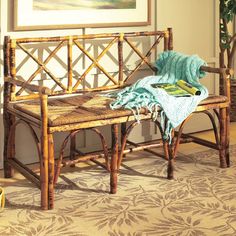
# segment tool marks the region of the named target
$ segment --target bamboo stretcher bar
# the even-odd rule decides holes
[[[144,31],[142,32],[131,32],[125,33],[125,36],[128,37],[133,37],[138,36],[136,37],[141,36],[153,36],[158,35],[163,36],[165,35],[165,31],[153,31],[147,32],[149,31]]]
[[[74,151],[78,153],[80,155],[85,155],[85,153],[80,151],[81,150],[79,150],[75,148],[75,150]]]
[[[135,147],[127,147],[124,151],[125,154],[129,152],[130,149],[130,152],[141,151],[141,150],[149,152],[155,155],[159,155],[160,154],[152,150],[149,149],[154,148],[164,147],[163,146],[163,144],[160,139],[158,140],[156,140],[151,142],[135,143],[129,140],[127,140],[127,144],[133,145]]]
[[[149,148],[160,147],[163,145],[159,144],[152,144],[148,145],[147,143],[147,145],[132,147],[131,147],[127,149],[125,149],[123,153],[126,154],[128,153],[133,152],[144,150]]]
[[[215,143],[207,140],[205,140],[201,138],[196,137],[190,134],[182,134],[182,137],[185,138],[191,138],[191,142],[192,142],[208,147],[212,148],[216,150],[219,150],[219,146]]]
[[[18,43],[28,43],[47,42],[51,42],[69,40],[71,37],[73,40],[84,39],[97,39],[106,38],[119,37],[120,33],[104,33],[102,34],[93,34],[79,35],[65,36],[47,37],[36,37],[32,38],[30,37],[14,39]],[[151,32],[145,31],[143,32],[132,32],[126,33],[124,34],[128,37],[129,37],[148,36],[163,35],[166,33],[162,31],[153,31]]]
[[[64,159],[61,164],[61,167],[65,167],[66,166],[71,165],[82,162],[90,161],[90,159],[95,159],[93,160],[104,157],[104,153],[103,155],[102,151],[97,151],[93,153],[84,154],[83,156],[75,156],[75,159],[73,160],[64,160],[69,158],[69,156],[62,158]],[[102,153],[99,153],[100,152]]]
[[[95,151],[93,152],[83,153],[77,150],[75,151],[80,153],[80,155],[74,158],[76,159],[73,160],[65,160],[65,159],[69,159],[69,156],[64,157],[64,158],[63,162],[62,160],[61,167],[63,167],[74,164],[81,162],[90,161],[92,159],[93,161],[97,159],[102,158],[104,157],[103,150]],[[129,148],[124,151],[126,153],[134,152],[137,151],[142,150],[148,147],[154,147],[152,143],[151,145],[146,145],[146,146],[142,148],[142,147]],[[109,152],[111,152],[111,149],[109,149]]]
[[[156,148],[163,147],[163,142],[162,144],[161,139],[156,139],[158,140],[153,140],[149,142],[142,143],[135,143],[128,140],[127,139],[127,143],[137,147],[141,147],[145,149],[141,149],[139,150],[141,150],[146,151],[155,155],[157,155],[166,159],[163,155],[152,150],[149,148]],[[180,139],[180,143],[188,143],[193,142],[194,136],[192,137],[188,137],[190,136],[183,138]],[[140,149],[133,148],[132,147],[132,151],[140,151],[138,150]],[[126,153],[128,153],[128,151],[126,151],[131,149],[127,149],[123,152]],[[143,145],[146,143],[146,147]],[[161,142],[157,144],[156,142]],[[179,132],[175,132],[176,134]]]
[[[107,166],[104,164],[100,162],[95,159],[93,159],[89,160],[96,164],[100,166],[105,169],[107,169]]]
[[[180,138],[180,142],[178,143],[183,144],[184,144],[193,142],[193,138],[189,137],[184,137],[186,138]],[[178,133],[177,131],[176,133]]]
[[[40,177],[30,169],[15,158],[9,158],[8,161],[11,165],[15,168],[23,175],[29,180],[35,184],[39,189],[40,187]]]
[[[147,151],[143,149],[154,148],[158,148],[163,147],[163,143],[162,143],[161,139],[155,139],[157,140],[153,140],[145,142],[135,143],[129,140],[127,140],[127,144],[129,144],[134,146],[136,147],[130,147],[125,149],[124,152],[125,153],[133,152],[141,150]]]
[[[90,39],[105,38],[118,37],[119,34],[117,33],[113,33],[111,34],[99,34],[81,35],[64,36],[46,37],[38,37],[31,38],[29,37],[16,39],[16,42],[19,43],[38,43],[43,42],[47,43],[48,42],[52,42],[63,41],[70,40],[71,37],[73,40],[84,39]]]
[[[66,166],[75,164],[81,162],[89,161],[93,161],[97,164],[96,159],[102,158],[104,157],[103,150],[100,150],[92,152],[85,153],[81,152],[78,150],[75,151],[81,155],[78,156],[74,158],[76,159],[72,160],[65,160],[65,159],[69,159],[69,156],[64,157],[62,163],[61,162],[61,167],[65,167]],[[143,150],[146,151],[152,151],[150,150],[146,150],[149,148],[156,148],[161,147],[163,146],[159,139],[158,141],[161,143],[154,143],[155,141],[146,142],[145,145],[142,143],[140,143],[136,144],[129,141],[127,141],[128,144],[128,142],[136,146],[134,147],[130,147],[124,150],[124,154]],[[109,149],[109,153],[111,153],[111,149]],[[159,153],[153,152],[156,154],[160,155]],[[97,163],[100,164],[102,163]],[[104,165],[103,166],[104,168]]]

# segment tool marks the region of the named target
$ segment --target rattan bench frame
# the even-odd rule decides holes
[[[165,157],[168,161],[167,176],[169,179],[173,178],[173,163],[180,143],[193,142],[219,150],[220,164],[221,167],[226,167],[230,165],[229,158],[229,137],[230,81],[231,70],[223,68],[213,68],[205,66],[200,69],[207,72],[219,74],[224,80],[224,96],[207,99],[197,107],[196,112],[204,112],[210,119],[213,125],[216,137],[216,142],[214,143],[196,138],[192,136],[182,134],[183,128],[190,117],[184,121],[178,132],[173,131],[173,141],[171,144],[163,140],[153,141],[137,144],[127,140],[128,135],[137,123],[133,114],[126,114],[121,116],[85,121],[77,123],[51,126],[48,117],[48,102],[50,97],[55,96],[61,96],[78,93],[83,94],[103,92],[112,89],[116,89],[123,88],[134,74],[139,71],[140,67],[144,64],[156,73],[156,70],[150,62],[149,57],[161,40],[164,40],[164,50],[173,50],[173,42],[172,29],[170,28],[164,31],[123,33],[105,34],[96,34],[58,37],[24,38],[15,38],[5,37],[4,50],[4,157],[4,169],[5,177],[9,178],[13,176],[13,169],[16,169],[37,186],[41,191],[41,209],[45,210],[54,208],[54,193],[55,185],[59,176],[61,167],[68,165],[72,166],[81,161],[85,161],[90,160],[102,166],[110,172],[110,193],[116,193],[117,189],[117,176],[122,160],[123,155],[129,152],[143,150],[155,153],[150,148],[164,146]],[[21,123],[25,124],[30,130],[38,151],[40,167],[40,174],[38,175],[17,159],[15,152],[15,137],[16,127]],[[62,84],[59,79],[54,76],[47,67],[48,62],[66,42],[67,47],[68,57],[67,69],[68,79],[66,85]],[[103,149],[101,152],[95,152],[83,153],[76,149],[76,135],[82,130],[86,130],[90,129],[100,137]],[[18,80],[15,54],[17,49],[22,50],[38,64],[38,68],[27,81]],[[108,79],[115,85],[100,87],[92,89],[77,90],[80,84],[94,66],[97,66]],[[73,70],[72,49],[72,45],[76,45],[82,52],[87,57],[92,61],[91,66],[87,68],[75,85],[72,84]],[[99,64],[99,60],[109,49],[113,44],[117,44],[118,52],[118,68],[119,78],[117,82],[103,66]],[[41,61],[28,51],[24,44],[39,42],[54,42],[60,41],[59,45],[50,54],[44,61]],[[136,54],[138,54],[141,60],[138,64],[126,78],[122,77],[125,66],[123,58],[123,42],[128,44]],[[95,39],[110,39],[112,40],[96,59],[76,40],[81,39],[95,40]],[[60,92],[56,92],[46,87],[33,84],[31,82],[43,69],[48,75],[63,90]],[[14,107],[14,102],[25,102],[31,100],[37,101],[40,108],[40,117],[35,117],[25,113]],[[141,37],[146,37],[155,36],[156,40],[144,56],[131,41],[129,37]],[[58,132],[64,132],[69,130],[69,134],[65,139],[61,147],[60,156],[55,165],[54,148],[54,139],[53,135]],[[109,150],[104,135],[97,129],[102,126],[111,126],[112,140],[112,144]],[[65,148],[70,140],[70,157],[67,161],[62,161]],[[150,120],[152,115],[142,110],[141,120]],[[220,124],[218,129],[212,114],[207,111],[213,109],[218,119]],[[155,124],[159,129],[162,135],[164,133],[159,124],[156,120]],[[100,157],[105,157],[105,163],[97,162]],[[120,124],[121,139],[120,148],[118,138]],[[22,95],[23,90],[31,91],[27,96]],[[35,129],[40,129],[40,138],[37,137]],[[126,148],[126,144],[132,144],[133,148]],[[134,121],[130,126],[126,125],[128,121]],[[20,88],[17,92],[16,87]],[[79,154],[79,158],[75,157]]]

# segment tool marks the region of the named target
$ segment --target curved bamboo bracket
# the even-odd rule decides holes
[[[54,180],[54,184],[57,183],[58,178],[60,174],[60,170],[62,166],[65,166],[62,162],[65,149],[67,144],[70,139],[75,137],[79,132],[83,130],[84,129],[78,129],[80,130],[76,130],[67,135],[62,144],[60,150],[59,158],[58,158],[55,170]],[[108,157],[109,156],[108,152],[108,148],[104,137],[100,131],[98,129],[94,128],[90,128],[86,130],[90,130],[96,133],[100,138],[102,145],[104,153],[105,163],[106,161],[106,167],[109,172],[110,170],[110,165]],[[92,159],[91,157],[90,159]]]
[[[32,126],[28,123],[23,120],[20,119],[18,120],[12,125],[10,130],[9,132],[8,145],[7,143],[8,151],[7,149],[8,157],[11,149],[11,146],[13,142],[14,134],[14,132],[16,128],[16,126],[22,123],[23,124],[29,128],[34,140],[37,148],[38,155],[39,161],[40,159],[41,151],[40,151],[41,149],[40,142],[38,137]]]

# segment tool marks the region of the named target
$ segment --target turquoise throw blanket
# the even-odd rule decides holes
[[[206,74],[200,70],[200,66],[207,64],[203,60],[196,55],[189,56],[173,51],[165,51],[159,55],[159,58],[156,62],[156,66],[158,70],[158,75],[152,76],[148,76],[139,80],[131,86],[111,95],[116,98],[110,105],[111,109],[116,109],[123,108],[132,110],[138,121],[139,121],[139,112],[141,107],[147,108],[152,114],[153,119],[156,120],[159,114],[161,116],[161,125],[164,130],[164,139],[171,141],[171,130],[181,124],[183,120],[189,116],[195,109],[199,102],[208,96],[208,92],[206,88],[199,83],[199,78],[202,78]],[[202,94],[188,97],[175,97],[169,94],[164,90],[160,88],[154,88],[151,84],[162,83],[169,83],[174,84],[180,79],[189,83],[200,90]],[[165,127],[164,122],[167,116],[167,124]],[[159,113],[159,107],[163,110]]]

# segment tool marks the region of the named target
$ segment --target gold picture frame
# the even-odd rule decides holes
[[[149,25],[151,22],[150,12],[151,6],[151,0],[135,0],[135,8],[129,9],[76,9],[78,8],[67,10],[56,9],[52,10],[48,9],[44,10],[33,10],[33,4],[35,0],[14,0],[14,19],[13,30],[36,30],[55,29],[92,28],[107,27],[138,26],[142,26]]]

